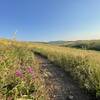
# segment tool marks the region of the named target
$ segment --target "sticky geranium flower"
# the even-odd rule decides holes
[[[21,71],[20,70],[16,70],[16,73],[15,73],[17,77],[22,77],[23,75]]]
[[[28,67],[27,69],[28,73],[29,73],[33,74],[33,70],[32,67]]]

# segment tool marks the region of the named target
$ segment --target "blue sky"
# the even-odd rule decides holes
[[[12,33],[17,30],[17,34],[16,36],[18,40],[22,40],[39,41],[43,41],[62,40],[68,40],[87,39],[99,39],[100,37],[100,0],[0,0],[0,39],[1,37],[6,38],[12,38]]]

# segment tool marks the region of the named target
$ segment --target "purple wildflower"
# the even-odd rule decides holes
[[[28,67],[27,69],[28,73],[31,73],[32,75],[33,71],[32,67]]]
[[[22,77],[23,75],[21,71],[19,70],[16,71],[16,76],[18,77]]]

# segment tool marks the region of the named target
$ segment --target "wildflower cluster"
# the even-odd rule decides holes
[[[16,70],[16,76],[18,77],[22,77],[23,75],[21,71],[20,70]]]
[[[34,100],[38,98],[37,97],[41,98],[37,95],[40,95],[40,90],[38,89],[43,83],[43,82],[39,73],[38,74],[39,70],[37,68],[37,64],[34,56],[33,47],[32,48],[31,43],[21,42],[6,40],[0,40],[0,100],[24,100],[29,100],[27,99]],[[42,88],[41,91],[44,91]],[[39,100],[41,100],[42,99],[37,99]],[[42,94],[41,95],[42,97]]]
[[[16,77],[22,78],[26,78],[24,77],[30,75],[31,78],[34,78],[35,77],[35,73],[32,67],[28,67],[23,70],[19,69],[18,71],[17,69],[15,73]]]
[[[29,97],[27,98],[31,97],[32,94],[35,90],[34,82],[35,78],[35,72],[33,68],[31,67],[26,67],[23,69],[21,69],[21,66],[19,69],[15,70],[15,74],[14,77],[15,75],[14,81],[15,82],[11,84],[13,84],[13,88],[9,91],[8,90],[7,96],[8,94],[7,98],[10,98],[11,97],[15,99],[18,97],[21,97],[25,95]]]

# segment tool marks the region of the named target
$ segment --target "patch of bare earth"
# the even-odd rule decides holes
[[[47,91],[47,94],[49,94],[48,100],[92,100],[88,95],[84,94],[78,86],[74,82],[71,77],[68,77],[70,76],[65,73],[67,72],[62,71],[64,70],[54,65],[49,61],[45,58],[39,55],[36,55],[36,59],[38,60],[40,66],[41,74],[44,81],[45,79],[45,87]]]

